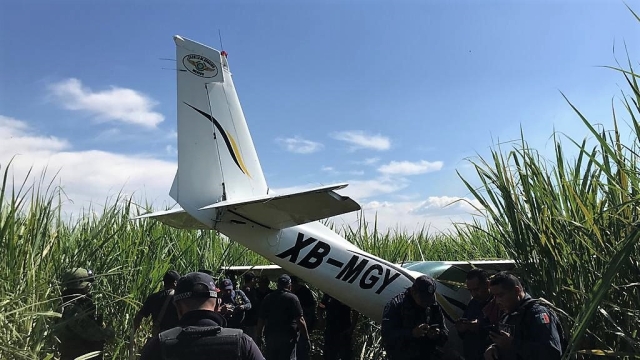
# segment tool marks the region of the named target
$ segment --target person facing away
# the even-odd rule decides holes
[[[499,359],[504,360],[561,360],[563,349],[563,329],[556,314],[550,308],[540,301],[531,297],[524,289],[519,279],[513,275],[506,272],[501,272],[490,278],[490,290],[494,297],[497,304],[505,313],[501,319],[497,329],[490,329],[490,338],[493,344],[484,352],[484,359],[489,360]]]
[[[324,360],[351,360],[353,356],[352,343],[352,339],[357,323],[359,315],[356,311],[354,311],[347,305],[334,298],[327,294],[324,294],[318,306],[319,318],[325,317],[323,356]]]
[[[141,360],[157,360],[161,359],[174,360],[234,359],[241,360],[265,360],[256,344],[250,337],[238,329],[225,328],[221,326],[225,321],[223,317],[217,310],[217,298],[218,294],[212,277],[204,273],[193,272],[182,277],[178,280],[173,300],[176,307],[179,318],[178,326],[164,331],[149,339],[142,350]]]
[[[177,311],[173,303],[173,296],[177,282],[180,277],[179,273],[173,270],[168,270],[163,277],[163,289],[148,296],[134,318],[133,323],[133,332],[135,333],[139,328],[143,319],[150,316],[152,320],[152,336],[156,336],[160,332],[176,326],[178,322],[178,318]]]
[[[265,334],[266,356],[268,360],[296,360],[296,345],[300,336],[309,341],[309,336],[301,305],[299,299],[291,291],[291,279],[288,275],[284,274],[277,279],[277,290],[267,295],[262,302],[258,321],[257,330],[258,344],[262,343],[263,329]]]
[[[243,275],[244,283],[241,288],[251,303],[251,308],[245,312],[245,317],[242,326],[243,331],[249,335],[252,339],[256,340],[256,329],[258,318],[258,314],[260,307],[260,305],[257,299],[257,276],[252,272],[248,272]]]
[[[233,282],[229,279],[224,279],[221,284],[222,288],[220,292],[222,300],[221,301],[221,312],[227,320],[227,326],[231,328],[236,328],[240,329],[245,316],[245,311],[250,310],[252,306],[250,301],[242,290],[234,290]]]
[[[313,294],[306,284],[302,283],[300,279],[295,276],[291,276],[292,289],[292,293],[298,297],[303,311],[303,316],[307,326],[308,333],[311,334],[316,325],[316,301]],[[299,360],[308,360],[311,348],[306,345],[310,345],[310,341],[302,336],[300,336],[298,342],[296,350],[296,358]]]
[[[488,330],[490,325],[499,323],[499,310],[494,298],[490,292],[488,274],[485,270],[478,268],[474,268],[467,273],[466,278],[466,286],[472,297],[467,306],[461,318],[456,321],[455,326],[458,333],[463,342],[463,352],[465,360],[480,360],[484,358],[484,352],[491,343]]]
[[[92,271],[84,268],[76,268],[65,272],[62,277],[62,302],[61,317],[54,325],[52,331],[55,337],[59,339],[60,360],[70,360],[95,351],[100,351],[99,355],[92,359],[102,359],[105,345],[107,341],[114,339],[115,335],[113,329],[104,327],[102,321],[102,315],[98,314],[97,308],[92,299],[91,288],[95,278]]]
[[[384,308],[381,326],[381,333],[384,347],[390,360],[429,360],[437,357],[440,352],[439,347],[443,346],[448,340],[448,331],[444,322],[444,318],[442,309],[435,299],[436,283],[434,279],[426,275],[422,275],[416,279],[411,287],[391,299]]]

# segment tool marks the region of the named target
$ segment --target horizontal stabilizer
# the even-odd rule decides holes
[[[205,230],[210,229],[201,222],[187,213],[185,210],[179,208],[171,210],[155,212],[135,217],[131,220],[146,218],[152,218],[172,227],[180,229],[200,229]]]
[[[216,209],[223,214],[222,222],[229,216],[227,212],[260,225],[273,229],[282,229],[335,216],[361,209],[360,205],[349,197],[342,196],[333,191],[344,188],[348,184],[337,184],[281,194],[271,194],[240,200],[223,201],[204,207],[198,210]]]

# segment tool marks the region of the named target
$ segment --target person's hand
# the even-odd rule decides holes
[[[428,324],[421,324],[417,326],[412,330],[412,336],[418,338],[426,335],[427,334]]]
[[[440,334],[440,330],[437,325],[431,325],[433,326],[429,326],[426,332],[428,338],[433,340],[438,338],[438,337]]]
[[[508,348],[511,344],[513,339],[510,334],[504,331],[500,331],[500,333],[490,332],[489,336],[490,336],[491,340],[500,348],[503,349]]]
[[[492,345],[486,349],[484,353],[484,359],[487,360],[497,360],[499,359],[498,350],[496,346],[494,345]]]

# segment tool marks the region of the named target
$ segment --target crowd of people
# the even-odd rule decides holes
[[[320,319],[324,323],[323,360],[350,360],[354,358],[352,340],[360,314],[326,293],[317,304],[312,291],[298,278],[284,274],[277,279],[275,289],[270,288],[270,280],[250,272],[244,273],[242,285],[238,286],[229,278],[214,280],[210,271],[199,270],[182,276],[175,271],[167,271],[163,279],[163,289],[148,296],[133,320],[130,345],[145,318],[150,317],[152,321],[151,335],[141,349],[141,359],[178,359],[309,360],[311,347],[309,334],[317,327]],[[491,277],[482,269],[473,269],[467,273],[466,286],[472,297],[461,318],[455,320],[455,330],[462,339],[463,347],[460,352],[446,350],[450,332],[445,323],[446,316],[436,298],[437,282],[428,275],[419,276],[410,287],[390,300],[384,309],[381,327],[382,343],[388,360],[425,360],[450,358],[472,360],[559,360],[566,346],[566,337],[556,313],[546,304],[526,293],[519,279],[512,274],[501,272]],[[94,277],[90,270],[77,268],[63,275],[63,306],[61,319],[54,327],[62,360],[72,359],[91,352],[100,352],[95,359],[101,359],[105,343],[115,337],[113,330],[104,327],[91,296],[91,287]]]

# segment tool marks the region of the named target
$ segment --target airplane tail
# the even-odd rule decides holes
[[[177,116],[178,168],[169,195],[183,208],[147,214],[139,217],[151,217],[175,227],[184,228],[215,228],[217,223],[225,220],[225,214],[231,211],[246,217],[251,222],[273,228],[283,228],[360,209],[359,205],[350,199],[336,194],[333,190],[347,185],[340,185],[318,188],[311,191],[290,193],[285,196],[274,196],[269,190],[235,89],[225,53],[180,36],[173,36],[176,45],[177,77]],[[313,205],[313,201],[324,201],[323,206]]]
[[[178,170],[175,182],[175,190],[171,197],[185,207],[198,208],[225,200],[234,200],[267,194],[267,186],[257,154],[237,95],[227,61],[226,54],[204,45],[179,36],[175,36],[177,63]]]

